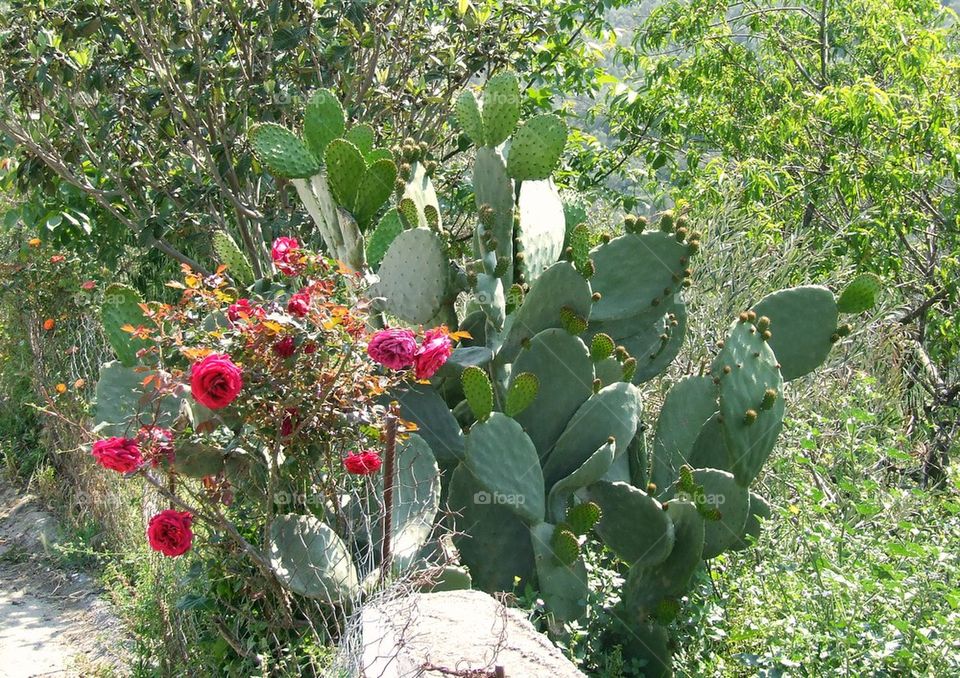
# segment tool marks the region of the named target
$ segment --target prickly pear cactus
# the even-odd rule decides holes
[[[831,347],[851,332],[848,324],[838,326],[837,313],[863,311],[875,301],[876,281],[862,277],[851,282],[838,301],[827,287],[810,285],[772,293],[738,316],[729,327],[707,373],[677,379],[657,412],[644,383],[664,374],[683,349],[687,325],[686,289],[690,287],[702,239],[682,210],[668,210],[653,221],[627,214],[620,237],[592,236],[585,207],[575,199],[562,201],[551,176],[560,163],[568,132],[562,119],[550,113],[519,122],[520,100],[516,76],[504,73],[490,78],[479,97],[469,90],[456,100],[455,119],[476,148],[471,184],[476,208],[470,255],[460,262],[449,257],[460,248],[441,227],[441,207],[430,177],[436,164],[424,146],[409,138],[395,148],[394,205],[367,235],[365,269],[378,277],[368,294],[393,321],[418,325],[441,318],[465,337],[445,367],[430,380],[385,396],[400,402],[402,417],[417,424],[442,473],[457,550],[474,586],[493,592],[530,584],[538,589],[554,622],[573,621],[584,614],[588,590],[583,552],[599,540],[617,556],[626,584],[618,612],[624,651],[647,663],[648,675],[670,675],[670,638],[659,621],[665,609],[675,608],[704,559],[750,546],[774,511],[752,487],[775,448],[786,408],[784,382],[805,375],[826,361]],[[321,96],[308,114],[307,148],[316,156],[325,148],[327,180],[309,182],[320,218],[333,202],[371,223],[380,208],[360,206],[363,178],[378,161],[371,134],[357,125],[344,133],[336,107]],[[309,166],[300,146],[272,128],[260,154],[275,163],[291,154]],[[323,135],[317,121],[330,116],[333,132]],[[326,238],[345,240],[346,233],[329,229]],[[693,355],[690,364],[708,363]]]

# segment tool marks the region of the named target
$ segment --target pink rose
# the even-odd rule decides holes
[[[287,310],[290,314],[301,318],[307,315],[311,306],[311,296],[309,290],[301,290],[290,297],[287,306]]]
[[[224,354],[212,354],[199,361],[194,363],[191,369],[191,387],[194,400],[211,409],[221,409],[229,405],[237,396],[243,385],[242,373],[240,367],[233,363],[229,356]]]
[[[192,525],[192,515],[188,512],[183,512],[167,509],[153,516],[149,522],[147,532],[148,540],[151,548],[169,557],[178,557],[190,549],[193,540]]]
[[[296,349],[295,341],[292,336],[286,336],[273,344],[272,349],[274,353],[282,358],[289,358],[295,353]]]
[[[136,440],[122,437],[113,437],[96,441],[92,448],[92,454],[98,464],[107,469],[123,473],[129,473],[139,468],[143,462],[142,456]]]
[[[394,370],[404,370],[413,365],[417,349],[416,341],[414,333],[407,329],[384,329],[376,332],[371,339],[368,345],[367,350],[369,357],[378,363]]]
[[[343,462],[344,466],[349,473],[359,475],[370,475],[380,469],[382,463],[379,454],[371,449],[357,453],[350,452]]]
[[[415,356],[415,375],[417,379],[428,379],[433,376],[446,361],[452,353],[453,349],[452,343],[444,328],[435,328],[427,332],[422,343]]]
[[[173,463],[174,455],[173,433],[170,429],[154,426],[147,426],[140,429],[137,439],[153,467],[157,467],[162,459],[169,463]]]
[[[289,276],[295,276],[300,274],[304,269],[306,264],[298,240],[291,237],[279,237],[274,241],[271,252],[271,256],[278,270]]]
[[[232,323],[236,323],[246,317],[250,319],[261,319],[266,316],[263,307],[251,305],[248,299],[239,299],[228,307],[227,312],[228,320]]]

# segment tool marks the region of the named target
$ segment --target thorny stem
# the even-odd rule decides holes
[[[384,524],[381,559],[381,579],[389,572],[391,556],[392,517],[393,489],[394,491],[396,442],[398,423],[398,405],[394,402],[390,406],[385,419],[385,449],[384,472]]]

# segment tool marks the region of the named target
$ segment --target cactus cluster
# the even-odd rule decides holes
[[[563,151],[567,129],[556,115],[540,115],[520,124],[518,80],[508,72],[489,79],[481,96],[465,91],[456,103],[456,120],[476,148],[472,184],[477,210],[472,261],[450,262],[430,177],[418,159],[401,172],[398,207],[388,211],[374,235],[379,280],[370,293],[394,321],[414,324],[441,321],[469,335],[429,385],[417,384],[390,396],[400,402],[402,418],[418,423],[443,472],[444,495],[455,516],[455,543],[476,587],[490,591],[513,590],[517,579],[536,585],[556,622],[571,621],[585,614],[588,576],[581,552],[585,539],[599,539],[623,561],[627,577],[618,617],[625,623],[624,648],[646,659],[650,676],[669,673],[669,638],[658,621],[673,608],[702,560],[748,545],[772,510],[750,487],[774,447],[785,416],[784,383],[816,369],[849,326],[837,326],[840,310],[863,310],[872,291],[861,279],[845,295],[844,309],[825,286],[804,286],[768,295],[733,321],[707,375],[682,378],[672,386],[658,415],[645,411],[642,384],[663,373],[681,350],[686,329],[685,295],[702,238],[681,213],[665,212],[651,225],[644,217],[626,217],[623,236],[605,237],[592,249],[586,224],[564,205],[550,177]],[[648,458],[644,421],[656,422]]]

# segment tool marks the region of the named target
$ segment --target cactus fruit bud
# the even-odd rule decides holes
[[[836,332],[840,337],[844,337],[849,336],[852,331],[852,326],[848,323],[846,323],[837,328]]]
[[[700,246],[700,240],[690,240],[688,243],[688,250],[691,254],[695,254],[699,252]]]
[[[629,215],[625,215],[623,223],[624,223],[624,228],[627,233],[634,233],[635,231],[637,221],[636,216],[628,214]]]
[[[681,284],[684,288],[688,288],[692,286],[692,281],[689,279],[684,279]]]
[[[742,312],[738,315],[738,319],[740,323],[747,323],[749,318],[747,313],[746,312]]]
[[[568,261],[573,261],[573,256],[574,252],[572,247],[566,247],[563,252],[563,258]]]
[[[743,421],[748,425],[753,424],[756,420],[758,415],[756,410],[748,409],[745,413]]]
[[[400,165],[399,170],[399,174],[404,180],[409,180],[411,176],[412,167],[409,163],[405,162]]]
[[[636,373],[637,367],[637,358],[629,357],[622,362],[623,372],[623,380],[626,382],[631,382]]]
[[[560,311],[560,318],[563,328],[569,333],[573,335],[578,335],[584,332],[587,327],[587,320],[581,316],[568,306],[563,306]]]
[[[757,319],[756,325],[758,330],[763,331],[769,329],[770,325],[770,318],[766,316],[762,316]]]
[[[397,194],[402,194],[406,187],[406,182],[400,178],[396,178],[394,185],[394,189]]]
[[[675,232],[675,236],[678,242],[683,242],[687,235],[687,229],[680,226]]]
[[[776,400],[777,395],[777,391],[773,388],[769,388],[765,390],[763,398],[760,406],[762,410],[769,410],[774,404]]]
[[[593,302],[598,302],[601,300],[602,296],[600,292],[594,292],[591,297]]]
[[[418,144],[418,148],[421,154],[425,156],[429,150],[429,145],[426,141],[422,141]]]
[[[601,379],[598,378],[593,380],[593,392],[594,394],[598,393],[601,389],[603,385]]]
[[[657,489],[657,485],[655,483],[651,482],[647,484],[646,491],[648,494],[652,494],[656,493]]]
[[[651,302],[651,305],[655,307],[659,305],[660,303],[660,299],[655,297]]]
[[[772,336],[772,332],[770,330],[766,330],[762,332],[761,337],[763,341],[768,341],[770,340]]]
[[[563,566],[570,566],[579,558],[580,552],[579,544],[576,535],[571,531],[567,529],[562,529],[558,526],[554,531],[551,541],[551,547],[556,558]]]
[[[609,243],[611,240],[611,235],[607,233],[603,233],[600,238],[602,243],[605,244]]]
[[[840,341],[841,337],[838,333],[835,333],[831,335],[830,340],[831,343],[836,343]]]
[[[757,317],[756,311],[750,310],[747,313],[748,320],[752,323],[756,321]]]
[[[519,263],[524,261],[524,256],[523,252],[517,252],[514,256],[515,261]]]
[[[517,282],[524,285],[524,289],[526,292],[527,288],[524,274],[520,273],[516,276],[516,278]]]
[[[688,225],[688,219],[684,214],[676,218],[676,224],[677,228],[686,228]]]
[[[729,365],[725,365],[722,370],[724,374],[730,374],[732,370],[730,366]]]
[[[496,238],[495,238],[491,236],[488,242],[490,250],[495,250],[499,247],[499,243]]]
[[[429,160],[424,163],[425,170],[428,175],[432,175],[436,170],[437,166],[437,162],[433,160]]]
[[[608,335],[604,333],[597,333],[591,341],[590,350],[591,357],[594,362],[600,362],[611,356],[615,350],[615,345],[613,339]]]
[[[524,337],[521,341],[521,347],[524,349],[529,349],[531,345],[531,341],[529,337]]]
[[[417,142],[411,137],[407,136],[402,143],[406,146],[415,146]]]
[[[572,532],[577,535],[583,535],[589,532],[603,515],[600,506],[593,502],[586,502],[577,505],[568,510],[566,520]]]
[[[592,259],[588,259],[583,267],[581,273],[585,278],[589,280],[595,273],[595,265]]]
[[[646,229],[648,225],[648,219],[644,216],[637,216],[636,227],[638,233]]]
[[[615,356],[618,360],[622,362],[630,356],[626,348],[622,345],[618,345],[615,349]]]
[[[671,295],[673,291],[671,288],[667,287],[666,289],[665,287],[663,293],[665,298]]]
[[[695,230],[690,232],[689,238],[692,240],[701,240],[702,236],[702,234],[698,231]]]
[[[481,222],[485,227],[490,228],[494,225],[495,217],[495,210],[490,204],[482,204],[479,209],[479,217]]]
[[[509,265],[508,264],[508,259],[500,257],[498,257],[496,265],[493,272],[494,277],[501,278],[507,273]]]
[[[659,226],[660,230],[664,232],[670,232],[673,230],[674,222],[674,214],[673,210],[667,210],[660,215]]]

